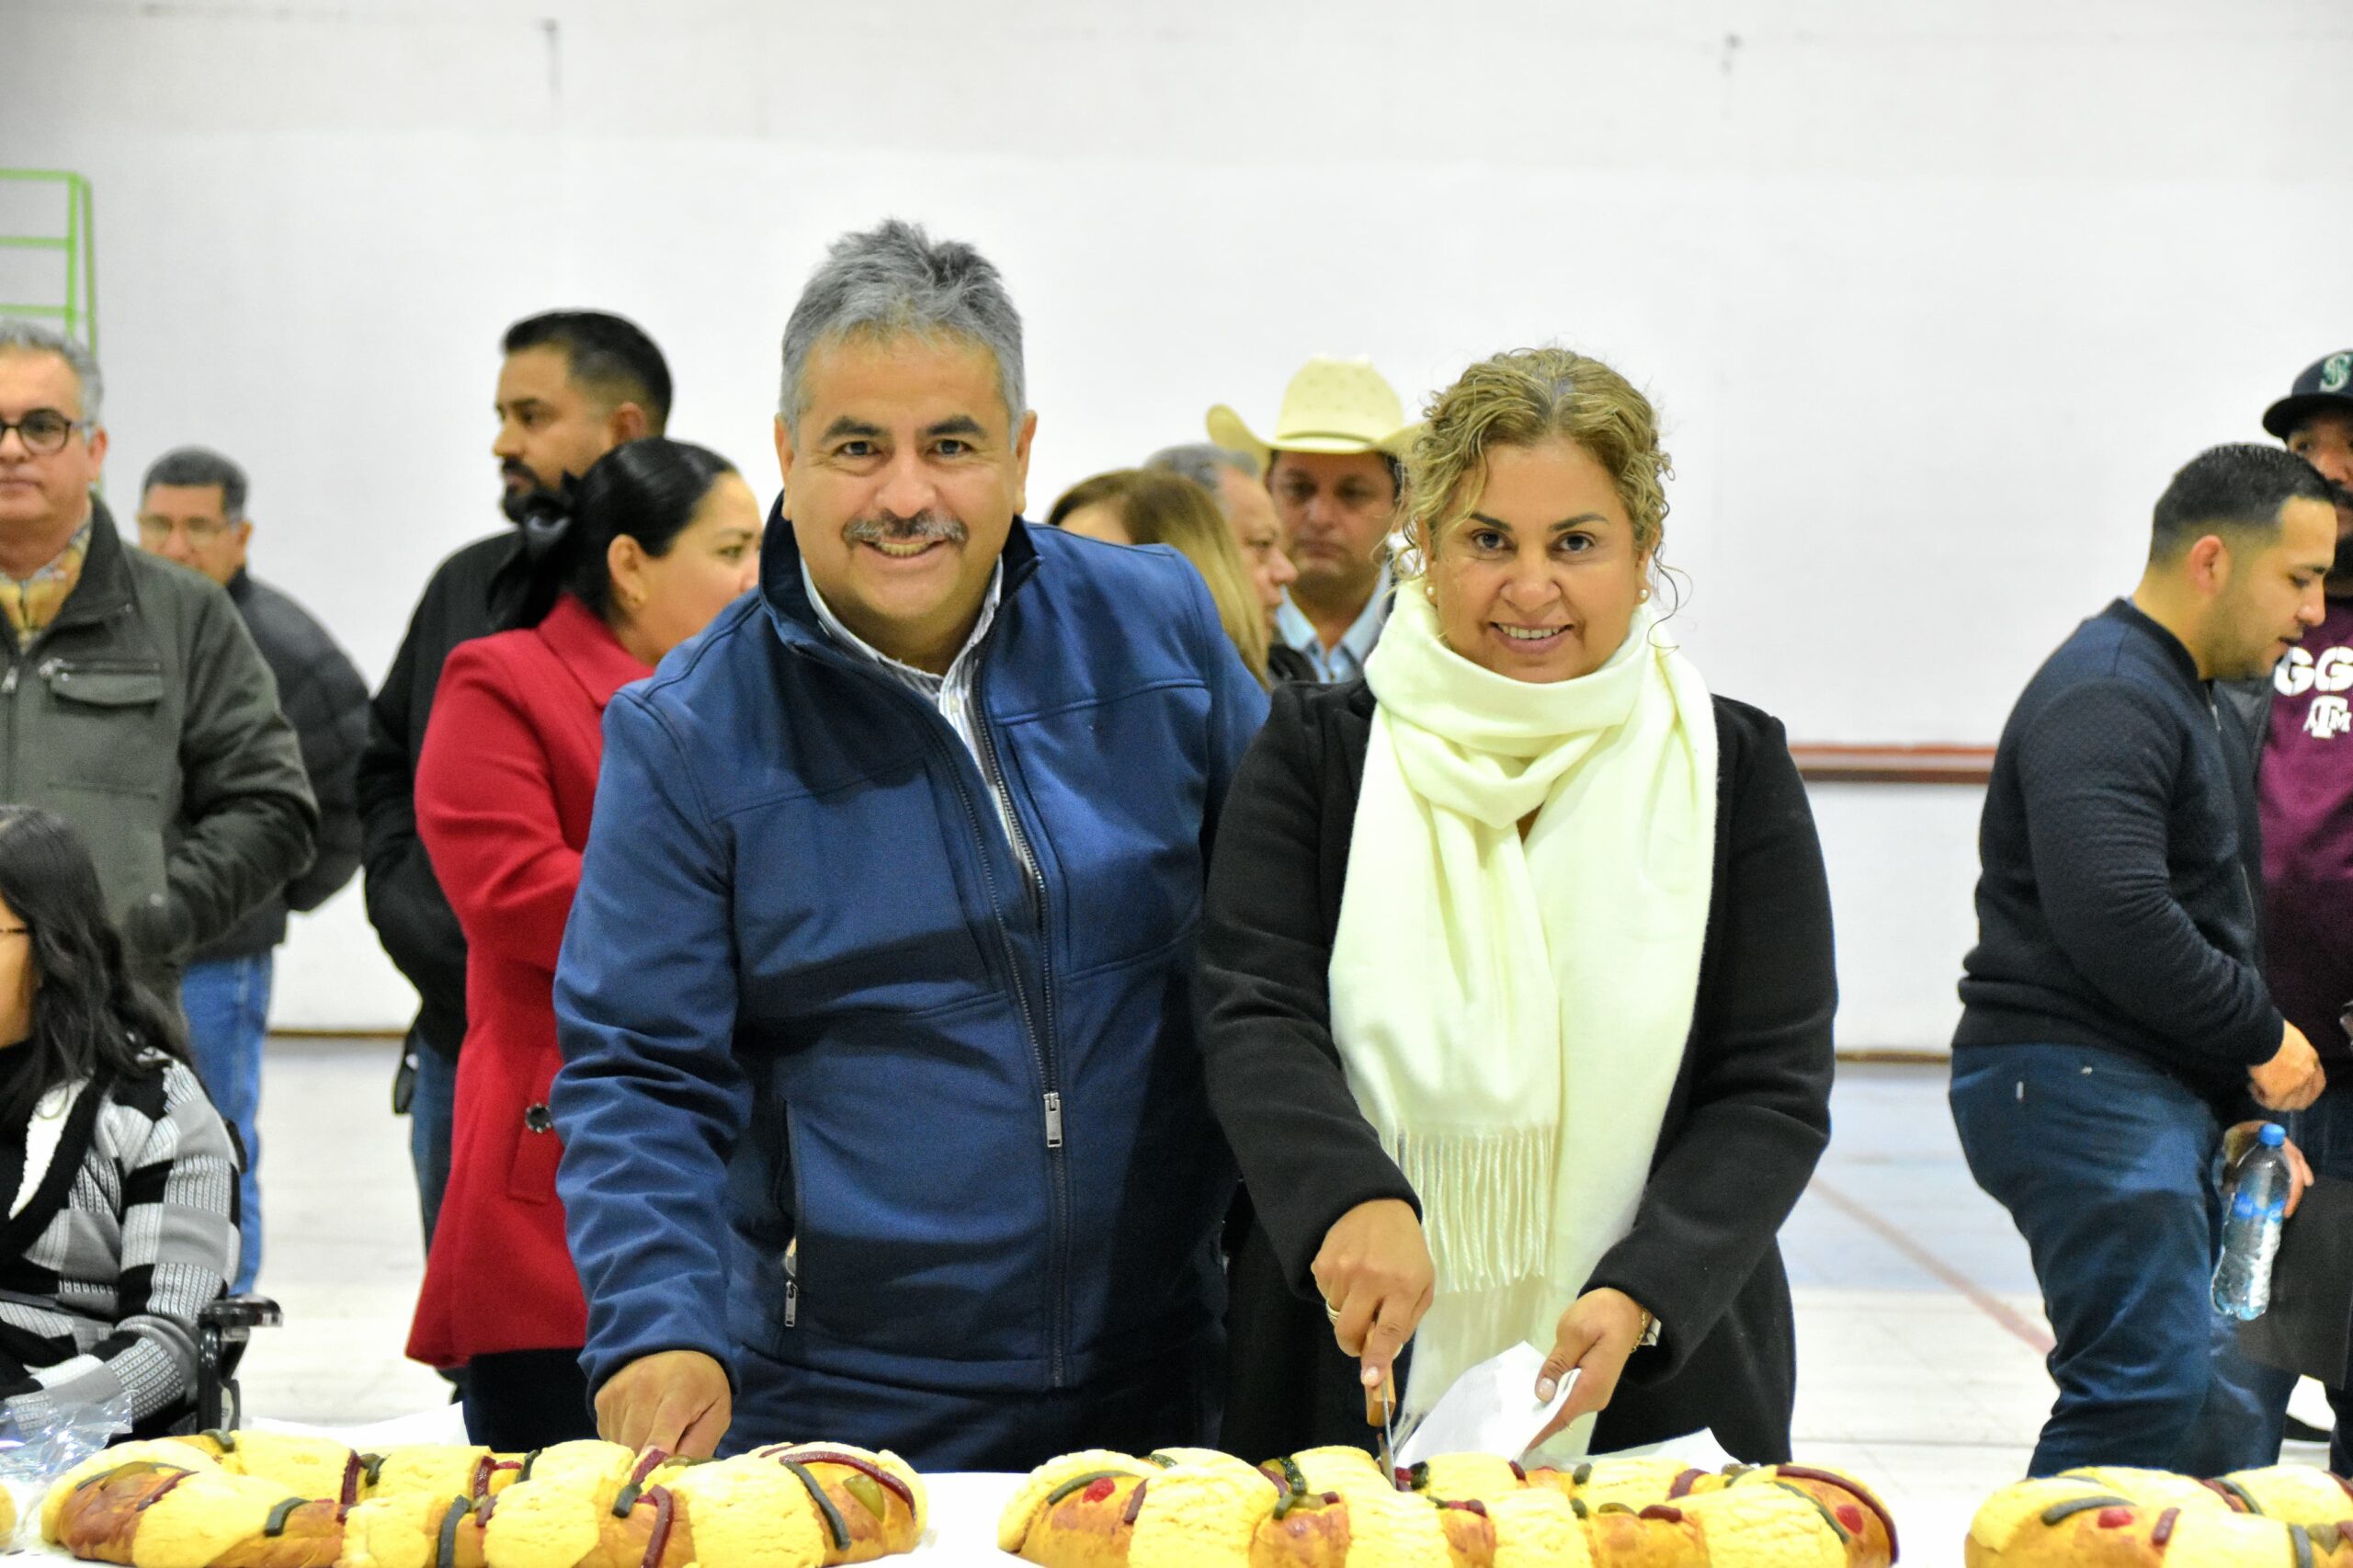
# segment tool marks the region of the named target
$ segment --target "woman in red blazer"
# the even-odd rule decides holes
[[[450,1176],[409,1340],[410,1357],[442,1369],[466,1368],[466,1420],[472,1441],[511,1452],[597,1434],[578,1357],[586,1316],[554,1182],[561,1151],[546,1104],[560,1061],[551,994],[558,953],[578,881],[599,771],[602,710],[620,687],[650,675],[664,653],[699,631],[756,580],[761,517],[747,485],[724,460],[700,447],[654,437],[616,447],[567,492],[571,516],[551,567],[566,587],[541,624],[462,643],[445,664],[420,758],[415,794],[420,836],[468,940],[467,1029],[459,1069]]]

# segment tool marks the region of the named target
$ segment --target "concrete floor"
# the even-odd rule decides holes
[[[1849,1469],[1881,1489],[1906,1531],[1906,1563],[1956,1564],[1969,1516],[1986,1493],[2019,1475],[2053,1392],[2040,1361],[2048,1335],[2022,1243],[2004,1213],[1969,1181],[1945,1106],[1941,1067],[1852,1066],[1842,1073],[1834,1098],[1836,1130],[1829,1154],[1782,1236],[1799,1314],[1801,1377],[1795,1446],[1801,1459]],[[401,1356],[422,1261],[404,1122],[388,1112],[393,1053],[389,1042],[280,1040],[271,1044],[263,1111],[266,1252],[259,1287],[284,1305],[287,1325],[258,1336],[243,1373],[250,1415],[342,1427],[414,1414],[447,1401],[440,1380]],[[2292,1449],[2288,1458],[2325,1463],[2325,1451]]]

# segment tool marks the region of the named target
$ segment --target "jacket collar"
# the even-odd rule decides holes
[[[803,580],[801,556],[790,521],[783,515],[781,492],[770,509],[762,545],[759,591],[769,619],[780,638],[790,645],[832,649],[836,646],[824,631],[815,605],[812,603]],[[1017,592],[1036,571],[1040,560],[1026,520],[1015,517],[1000,557],[1003,571],[998,614],[1001,621]]]
[[[100,620],[132,602],[132,590],[127,551],[104,501],[92,494],[91,532],[79,579],[44,633],[62,627]]]
[[[2193,688],[2202,687],[2206,683],[2198,672],[2195,660],[2187,648],[2176,635],[2143,611],[2128,597],[2119,597],[2104,615],[2132,630],[2159,647],[2169,663]]]
[[[653,667],[643,664],[621,644],[609,627],[577,597],[564,592],[533,632],[552,652],[601,712],[620,687],[653,675]]]

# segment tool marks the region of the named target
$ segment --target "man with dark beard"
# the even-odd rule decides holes
[[[671,401],[671,379],[659,349],[642,329],[618,315],[565,310],[526,318],[507,330],[494,403],[500,428],[491,452],[502,464],[502,508],[517,528],[462,548],[440,565],[428,583],[370,712],[369,734],[358,771],[368,915],[390,957],[420,994],[420,1009],[406,1040],[394,1108],[413,1115],[411,1141],[425,1233],[428,1244],[448,1173],[457,1055],[465,1032],[465,942],[418,837],[413,797],[415,766],[444,661],[459,642],[539,621],[552,603],[556,585],[535,568],[562,532],[560,490],[616,445],[664,430]]]
[[[2339,1019],[2353,1001],[2353,348],[2310,364],[2263,416],[2264,428],[2313,465],[2330,484],[2336,506],[2337,551],[2325,586],[2325,618],[2265,678],[2235,684],[2223,694],[2243,722],[2260,822],[2267,983],[2280,1011],[2308,1035],[2331,1079],[2330,1087],[2290,1125],[2290,1139],[2316,1175],[2353,1181],[2353,1045]],[[2234,1325],[2218,1323],[2219,1391],[2237,1397],[2217,1415],[2244,1432],[2245,1464],[2268,1464],[2277,1454],[2295,1375],[2248,1362],[2234,1352]],[[2330,1466],[2346,1474],[2353,1456],[2353,1392],[2331,1387],[2327,1395],[2336,1417]]]

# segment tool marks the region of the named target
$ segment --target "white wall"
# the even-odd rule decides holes
[[[780,324],[829,236],[894,212],[977,242],[1003,266],[1029,320],[1038,506],[1070,480],[1196,433],[1211,401],[1269,420],[1286,376],[1308,352],[1369,353],[1415,399],[1486,350],[1553,338],[1607,355],[1655,393],[1679,463],[1668,551],[1695,579],[1687,640],[1720,688],[1768,705],[1802,739],[1991,741],[2023,676],[2069,626],[2131,583],[2151,502],[2174,466],[2213,440],[2259,437],[2255,416],[2302,363],[2353,338],[2344,270],[2353,223],[2336,125],[2353,63],[2353,16],[2339,0],[1712,0],[1635,6],[1564,0],[1145,4],[556,0],[1,0],[0,164],[68,165],[96,181],[101,320],[119,494],[165,445],[203,439],[240,455],[255,472],[257,568],[313,604],[377,675],[434,560],[498,524],[488,445],[496,334],[513,317],[562,302],[622,310],[665,345],[681,389],[673,427],[762,472]],[[1940,1044],[1969,920],[1973,792],[1837,789],[1818,795],[1842,925],[1848,1044]],[[299,931],[281,969],[281,1024],[394,1024],[409,1006],[352,893]]]

